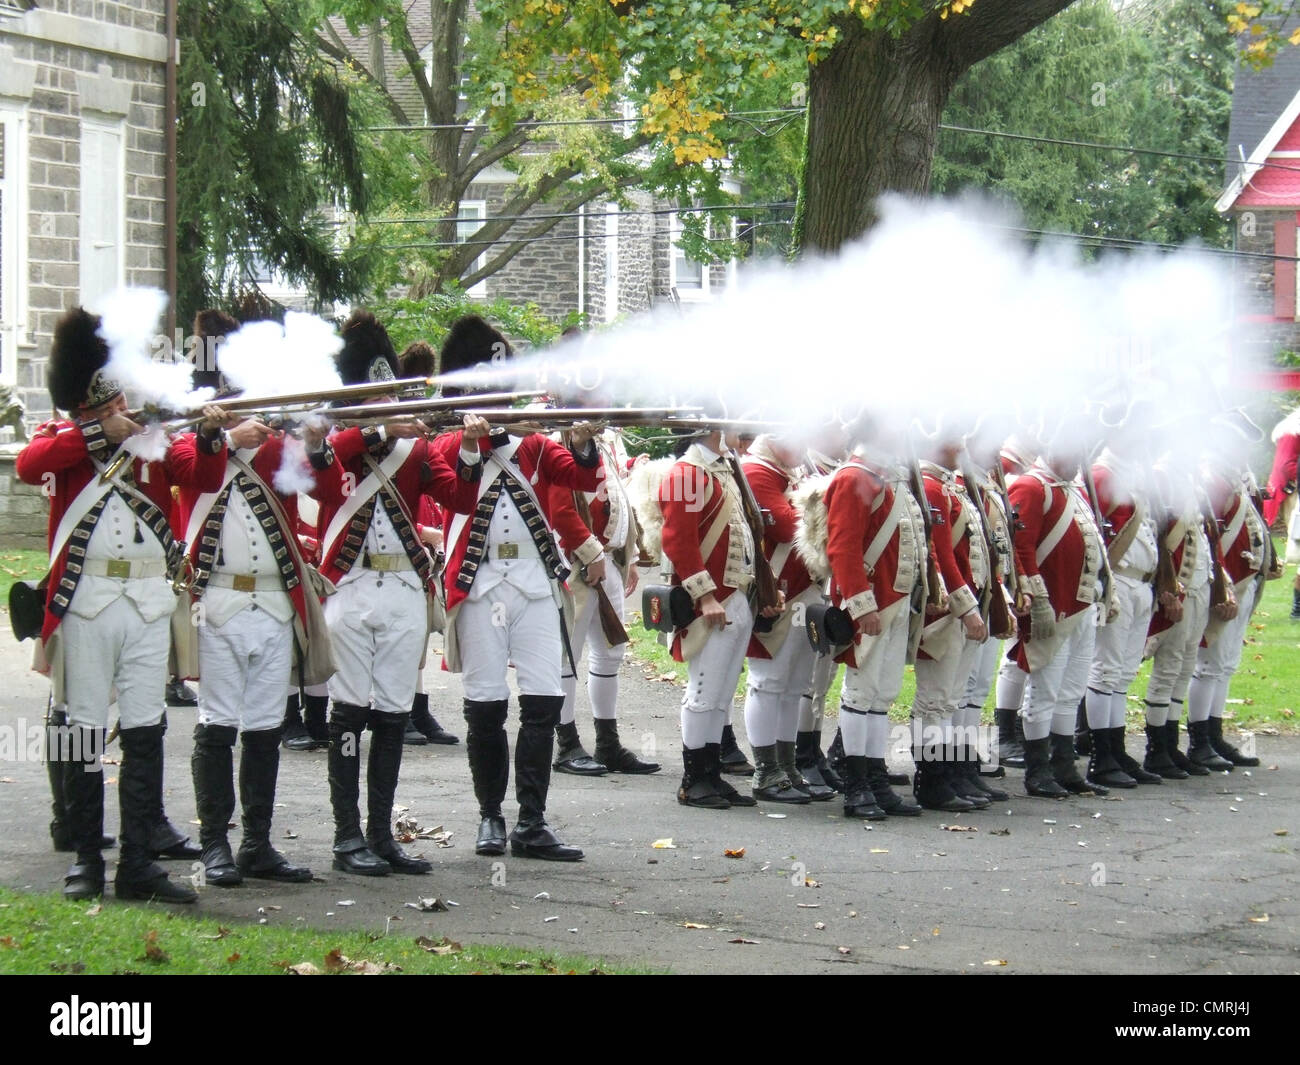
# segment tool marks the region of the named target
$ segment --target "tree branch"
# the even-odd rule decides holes
[[[313,34],[313,43],[322,53],[332,58],[360,76],[379,92],[386,108],[399,125],[410,125],[410,120],[401,106],[388,90],[373,74],[343,43],[332,26],[325,22],[326,29],[338,43],[325,38],[318,33]]]
[[[939,46],[956,66],[956,74],[961,73],[1003,48],[1069,6],[1072,0],[978,0],[964,14],[939,21],[937,15],[925,20],[935,23],[935,37]]]

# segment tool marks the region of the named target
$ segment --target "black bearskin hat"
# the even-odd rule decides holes
[[[493,365],[513,357],[513,349],[504,336],[478,315],[467,315],[455,320],[441,346],[439,373],[444,375],[481,365]]]
[[[398,366],[395,351],[385,328],[370,311],[354,310],[341,328],[343,346],[335,357],[337,369],[344,385],[350,385],[398,379]]]
[[[102,371],[110,360],[108,345],[99,333],[100,318],[79,307],[74,307],[65,313],[56,324],[47,370],[47,381],[54,408],[71,413],[82,407],[95,407],[112,400],[123,391],[121,385],[105,376]]]
[[[193,334],[200,342],[193,352],[194,365],[193,384],[194,388],[211,387],[219,393],[226,390],[224,381],[220,372],[219,359],[220,342],[240,329],[240,324],[233,316],[219,309],[209,308],[197,312],[192,327]]]

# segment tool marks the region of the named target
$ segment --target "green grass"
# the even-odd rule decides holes
[[[649,971],[610,966],[590,958],[517,948],[451,944],[435,934],[421,946],[410,932],[376,936],[356,931],[332,931],[272,924],[223,926],[214,920],[197,918],[171,908],[117,904],[110,899],[98,904],[67,902],[56,896],[21,893],[0,888],[0,974],[84,973],[89,974],[277,974],[307,962],[324,973],[344,970],[347,962],[397,967],[386,971],[407,974],[625,974]],[[425,947],[435,947],[447,953],[434,953]]]
[[[1286,578],[1267,582],[1261,603],[1251,620],[1242,661],[1229,693],[1227,716],[1242,728],[1294,733],[1300,729],[1300,621],[1290,621],[1293,570],[1289,568]],[[657,642],[657,634],[642,628],[640,614],[632,613],[628,626],[632,654],[645,666],[646,675],[654,679],[671,673],[676,684],[685,683],[686,665],[673,661],[668,650]],[[1142,695],[1145,691],[1152,664],[1145,662],[1129,692],[1130,727],[1143,727]],[[907,667],[899,697],[891,708],[891,720],[907,721],[915,692],[915,677],[911,666]],[[844,670],[839,670],[827,698],[827,716],[837,716]],[[984,708],[986,721],[992,721],[994,703],[991,691]],[[736,694],[743,697],[746,679],[743,670]]]
[[[48,556],[44,552],[25,550],[20,551],[7,551],[0,553],[0,604],[7,604],[10,587],[16,580],[39,580],[44,574],[48,566]]]

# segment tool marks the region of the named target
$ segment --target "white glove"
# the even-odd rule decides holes
[[[1034,596],[1030,601],[1031,639],[1049,640],[1055,635],[1056,621],[1055,613],[1049,599],[1042,596]]]

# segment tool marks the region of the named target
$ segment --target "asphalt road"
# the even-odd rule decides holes
[[[867,826],[843,819],[838,803],[711,812],[680,807],[674,799],[679,771],[678,690],[626,662],[621,717],[625,743],[652,742],[666,769],[652,777],[554,778],[549,814],[564,839],[586,848],[586,861],[572,865],[475,857],[472,844],[477,822],[464,746],[408,748],[397,800],[424,827],[450,830],[450,846],[414,845],[436,865],[429,877],[358,878],[330,870],[331,823],[323,753],[284,755],[274,836],[282,850],[319,873],[311,885],[204,889],[197,910],[225,921],[266,921],[535,946],[675,972],[1294,973],[1300,969],[1300,869],[1297,862],[1300,739],[1259,737],[1260,768],[1089,799],[1055,802],[1024,797],[1018,772],[1010,772],[1011,801],[963,818],[934,813]],[[0,767],[0,883],[25,890],[56,890],[68,862],[49,846],[45,768],[12,742]],[[0,636],[0,728],[12,739],[41,721],[46,683],[27,669],[28,650]],[[167,805],[173,820],[197,833],[188,765],[194,710],[173,710],[167,741]],[[457,678],[429,670],[434,712],[444,725],[463,736]],[[443,912],[421,912],[406,905],[433,896],[458,904]],[[594,739],[584,694],[577,719],[589,747]],[[108,830],[117,824],[115,787],[108,790]]]

